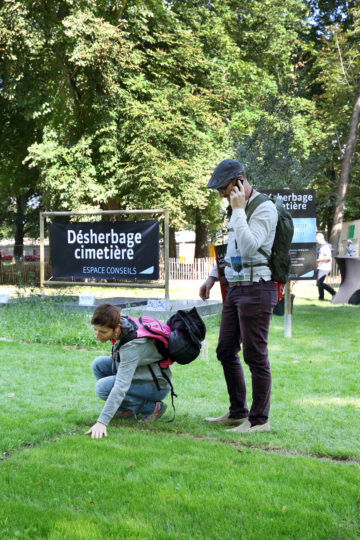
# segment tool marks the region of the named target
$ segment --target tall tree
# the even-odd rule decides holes
[[[358,10],[351,10],[353,26],[345,32],[339,24],[328,29],[328,35],[322,39],[323,46],[315,66],[319,71],[318,78],[322,85],[323,93],[317,100],[318,105],[327,140],[323,148],[327,153],[329,165],[325,180],[329,182],[334,206],[330,240],[336,253],[338,252],[338,244],[346,207],[346,199],[351,177],[356,184],[357,171],[360,164],[360,154],[356,150],[356,146],[360,116],[360,100],[359,51],[360,47],[359,34],[359,14]],[[325,183],[319,181],[320,185]]]
[[[15,240],[14,255],[17,259],[23,256],[23,247],[25,234],[31,234],[38,236],[39,228],[38,207],[41,194],[39,188],[39,175],[36,168],[31,169],[23,163],[27,155],[27,148],[36,141],[36,129],[33,120],[25,122],[23,112],[10,101],[6,100],[0,91],[0,112],[1,116],[0,131],[0,222],[6,225],[13,231]]]
[[[29,148],[26,164],[39,169],[44,203],[48,209],[87,209],[113,207],[123,208],[164,207],[170,210],[172,227],[179,227],[186,222],[188,209],[208,209],[208,196],[205,189],[210,170],[224,157],[234,154],[229,139],[239,140],[253,131],[254,121],[259,120],[269,95],[281,94],[283,88],[294,80],[293,53],[300,48],[306,10],[300,0],[278,0],[268,3],[265,12],[263,2],[246,0],[175,1],[170,4],[157,0],[106,1],[78,0],[24,0],[20,3],[10,0],[0,5],[0,77],[3,81],[3,97],[20,104],[28,119],[33,119],[41,136]],[[296,97],[295,101],[300,112],[300,100]],[[199,226],[208,219],[200,217]],[[304,110],[309,111],[303,99]]]
[[[210,3],[198,0],[185,3],[181,1],[172,3],[172,8],[178,15],[198,35],[208,59],[221,66],[223,75],[232,91],[225,120],[229,131],[229,140],[232,146],[224,155],[219,155],[217,163],[225,157],[235,157],[236,141],[246,142],[253,135],[255,126],[260,126],[270,97],[280,96],[285,101],[285,87],[294,85],[294,57],[302,48],[302,43],[299,38],[304,34],[304,20],[308,13],[300,2],[270,2],[265,13],[262,2],[218,0]],[[296,117],[292,125],[296,130],[296,141],[293,145],[294,152],[301,147],[302,155],[309,153],[309,146],[316,130],[311,125],[311,117],[314,107],[308,100],[292,94],[290,103],[296,108]],[[197,229],[202,231],[203,235],[209,221],[209,206],[200,205],[195,209]],[[205,253],[206,249],[196,245],[196,254]],[[222,215],[217,206],[217,216]],[[267,137],[268,133],[264,131],[263,136]]]
[[[344,216],[345,202],[347,194],[352,161],[353,161],[358,134],[360,114],[360,86],[355,97],[355,101],[349,125],[348,135],[345,150],[343,156],[340,174],[338,192],[338,199],[335,208],[335,213],[332,226],[330,240],[330,241],[336,254],[337,254],[340,235]]]
[[[237,156],[245,167],[249,181],[256,188],[270,189],[276,187],[282,187],[303,188],[309,186],[321,162],[321,157],[316,156],[311,147],[311,136],[315,138],[319,135],[320,124],[309,115],[315,106],[305,100],[292,99],[291,92],[285,96],[269,98],[262,115],[255,124],[253,133],[244,137],[237,148]],[[303,114],[298,114],[301,106]]]
[[[10,100],[23,100],[28,116],[35,119],[42,128],[42,140],[29,147],[28,164],[39,167],[45,203],[51,208],[74,209],[101,207],[113,199],[123,208],[155,207],[162,206],[170,209],[173,224],[182,223],[182,208],[191,200],[204,201],[204,195],[195,179],[210,157],[225,142],[226,129],[222,119],[224,108],[226,89],[220,87],[214,92],[210,81],[201,87],[194,82],[193,71],[209,72],[209,66],[194,35],[176,21],[172,13],[159,2],[132,4],[127,20],[118,21],[120,2],[110,6],[88,2],[24,1],[20,6],[11,1],[2,7],[3,31],[0,35],[2,52],[1,75],[4,82],[4,95]]]

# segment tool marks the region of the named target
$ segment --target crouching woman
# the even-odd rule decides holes
[[[162,375],[158,362],[163,360],[152,339],[146,337],[138,338],[130,321],[126,317],[122,317],[119,309],[111,304],[103,304],[96,308],[91,321],[97,339],[102,343],[110,340],[112,344],[112,357],[101,356],[95,359],[92,365],[92,369],[96,380],[95,391],[99,398],[106,402],[96,424],[85,434],[90,435],[94,438],[101,438],[107,435],[106,427],[113,417],[127,419],[136,418],[137,413],[142,415],[141,423],[156,422],[166,411],[167,406],[162,400],[167,396],[170,390],[170,385]],[[164,372],[171,382],[171,371],[168,367]],[[149,368],[150,367],[155,376],[158,384],[156,384]],[[130,336],[136,338],[127,341]]]

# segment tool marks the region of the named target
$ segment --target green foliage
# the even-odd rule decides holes
[[[0,145],[0,186],[9,177],[16,191],[2,190],[1,206],[7,209],[15,194],[23,197],[21,215],[26,215],[25,184],[42,196],[46,210],[88,210],[111,207],[120,209],[169,208],[172,226],[178,227],[201,220],[214,231],[220,230],[222,214],[220,203],[205,187],[213,169],[223,158],[237,155],[246,166],[249,177],[258,188],[316,186],[321,223],[330,223],[336,196],[338,178],[353,100],[358,84],[358,12],[337,0],[303,3],[299,0],[254,2],[249,0],[175,1],[168,5],[159,0],[119,2],[80,0],[58,2],[54,0],[10,0],[0,5],[0,110],[5,119],[12,115],[17,121],[3,123]],[[345,219],[359,217],[360,200],[359,157],[356,151]],[[7,143],[17,138],[21,149]]]
[[[242,269],[242,265],[240,263],[234,262],[232,265],[233,269],[239,274],[240,273]]]
[[[88,347],[93,348],[99,345],[94,335],[91,331],[90,321],[92,315],[87,311],[77,312],[76,309],[71,309],[68,304],[72,302],[68,297],[61,295],[53,297],[42,297],[41,295],[31,294],[26,298],[19,292],[17,303],[11,304],[5,307],[7,311],[2,313],[1,317],[4,325],[3,330],[3,337],[12,338],[13,334],[14,324],[27,329],[23,335],[23,339],[30,343],[55,344],[72,346],[76,348]],[[32,315],[32,323],[29,325],[29,318],[30,312]]]
[[[245,136],[243,140],[238,146],[236,151],[237,157],[245,167],[250,183],[261,189],[278,187],[307,188],[318,171],[321,161],[321,157],[315,155],[312,149],[314,138],[318,137],[320,126],[309,117],[313,107],[304,100],[291,98],[291,95],[282,98],[270,97],[263,113],[255,124],[255,128],[251,136]]]
[[[4,18],[15,35],[15,27],[22,27],[26,36],[15,45],[7,31],[5,48],[7,59],[17,56],[15,71],[22,71],[15,86],[4,61],[4,90],[8,98],[26,99],[27,115],[42,124],[42,140],[30,146],[27,162],[40,170],[46,206],[67,209],[89,209],[107,202],[110,197],[116,199],[122,208],[159,207],[170,208],[173,220],[181,220],[181,209],[196,199],[200,205],[206,200],[200,184],[203,169],[218,153],[217,148],[224,145],[226,131],[221,116],[224,106],[218,98],[222,88],[214,91],[208,81],[208,88],[199,86],[192,73],[209,71],[208,63],[194,35],[175,20],[170,11],[162,8],[162,17],[156,18],[153,12],[134,6],[136,24],[123,21],[115,25],[115,15],[101,17],[96,7],[68,6],[64,17],[42,5],[35,15],[40,24],[35,24],[32,4],[25,2],[15,15],[10,6],[4,7]],[[25,62],[32,65],[31,73],[23,74]]]
[[[11,0],[0,7],[0,77],[3,81],[3,97],[19,104],[23,108],[25,117],[34,121],[41,136],[30,144],[26,163],[39,171],[45,207],[49,209],[92,209],[102,207],[111,199],[121,208],[161,207],[170,208],[172,225],[182,225],[198,211],[204,211],[206,220],[218,213],[219,206],[205,190],[208,177],[218,162],[233,152],[227,135],[240,137],[252,130],[253,119],[259,117],[269,94],[276,95],[281,85],[295,80],[291,57],[295,48],[299,49],[298,35],[303,31],[304,6],[297,0],[266,3],[266,15],[262,3],[225,1],[205,2],[175,2],[170,6],[157,1],[106,4],[84,0],[63,3],[25,0],[20,5]]]
[[[117,425],[106,439],[95,441],[83,436],[82,431],[62,431],[47,442],[13,456],[1,465],[0,488],[2,492],[0,523],[3,540],[12,540],[19,538],[72,540],[77,537],[95,540],[125,538],[132,540],[179,540],[198,539],[221,540],[270,538],[276,540],[287,538],[319,540],[331,539],[356,540],[358,536],[358,485],[360,476],[357,464],[332,463],[314,459],[261,451],[256,447],[247,447],[239,444],[227,445],[212,441],[180,437],[175,433],[165,434],[135,430],[132,425]]]
[[[317,199],[319,206],[319,222],[324,225],[329,224],[329,230],[337,197],[337,191],[342,159],[348,135],[349,123],[360,81],[359,72],[359,52],[360,48],[359,33],[360,14],[358,10],[354,9],[349,12],[349,17],[345,25],[334,24],[328,28],[326,37],[321,38],[321,47],[318,52],[312,75],[322,92],[315,96],[317,108],[316,115],[322,126],[323,136],[316,148],[324,157],[324,166],[320,169],[316,179]],[[359,148],[356,148],[352,163],[350,183],[346,203],[345,220],[360,218],[360,157]],[[351,19],[352,24],[348,26]]]
[[[22,244],[24,234],[38,236],[39,221],[37,208],[41,197],[39,186],[38,172],[34,169],[29,169],[24,163],[27,153],[27,149],[36,139],[37,134],[34,121],[24,121],[24,111],[13,102],[6,99],[0,91],[0,109],[1,113],[0,134],[0,212],[1,236],[8,236],[15,235],[16,244]]]
[[[345,30],[352,26],[352,16],[349,8],[351,8],[353,3],[351,2],[344,2],[344,0],[309,0],[311,24],[311,36],[313,40],[322,36],[326,35],[329,27],[335,24],[342,25]]]

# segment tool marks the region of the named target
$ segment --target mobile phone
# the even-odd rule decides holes
[[[244,181],[243,178],[237,178],[236,180],[236,184],[235,184],[238,188],[240,191],[239,179],[242,185]]]

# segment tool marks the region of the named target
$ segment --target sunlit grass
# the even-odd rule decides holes
[[[221,366],[215,357],[220,315],[206,318],[209,353],[209,365],[199,359],[188,366],[173,365],[175,391],[180,395],[176,401],[176,419],[171,425],[161,421],[155,426],[158,430],[211,437],[226,441],[235,441],[264,446],[275,446],[294,451],[339,458],[360,458],[360,416],[358,383],[360,372],[360,354],[358,344],[360,336],[359,306],[333,306],[305,298],[297,298],[292,319],[292,339],[284,339],[283,318],[274,316],[270,326],[269,350],[273,379],[270,419],[273,429],[272,433],[251,436],[226,433],[221,426],[212,426],[202,421],[205,416],[223,414],[228,408],[228,398]],[[90,365],[95,356],[110,350],[110,345],[99,346],[92,333],[86,313],[60,310],[55,305],[34,303],[10,308],[2,306],[0,310],[2,336],[16,340],[29,341],[29,345],[14,343],[0,343],[3,376],[0,382],[0,401],[5,421],[11,415],[19,420],[19,427],[13,432],[7,429],[0,445],[5,450],[39,439],[37,424],[29,419],[39,411],[49,419],[47,433],[76,428],[84,422],[90,424],[95,421],[103,406],[94,394]],[[70,346],[81,351],[33,345],[34,340],[44,344]],[[245,365],[245,374],[249,392],[248,401],[251,401],[251,384],[249,372]],[[10,392],[15,392],[14,398],[4,398]],[[21,327],[21,334],[13,332]],[[170,409],[166,418],[172,418]],[[58,408],[55,415],[54,402]],[[23,389],[24,377],[27,383]],[[58,410],[65,404],[65,410]],[[154,429],[150,426],[141,429]],[[62,417],[66,423],[59,422]]]
[[[327,398],[307,399],[299,400],[299,403],[308,404],[312,406],[325,407],[330,407],[334,405],[341,407],[355,407],[360,409],[360,398],[352,398],[346,397],[348,398]]]
[[[296,296],[291,339],[284,339],[283,318],[273,316],[270,329],[269,350],[273,376],[271,415],[272,432],[250,436],[226,433],[223,427],[204,424],[204,416],[223,413],[228,407],[228,398],[221,366],[215,356],[220,316],[206,317],[209,364],[199,359],[187,367],[173,366],[175,388],[179,395],[175,421],[169,424],[170,412],[157,424],[142,426],[133,421],[111,421],[106,439],[95,441],[84,436],[85,429],[96,421],[103,404],[96,396],[90,365],[94,358],[110,349],[94,340],[87,313],[60,310],[54,303],[20,304],[16,307],[0,306],[0,336],[13,341],[0,343],[0,539],[26,538],[53,540],[163,539],[266,540],[347,540],[359,538],[360,470],[357,464],[336,464],[319,460],[319,456],[360,462],[359,351],[360,328],[359,306],[332,306],[330,302],[320,303],[311,291]],[[245,366],[246,379],[250,390],[250,376]]]
[[[288,457],[214,442],[193,440],[164,433],[153,433],[120,428],[110,430],[110,436],[100,441],[94,441],[83,436],[68,436],[15,455],[1,464],[0,487],[0,531],[2,539],[27,538],[57,540],[158,539],[271,540],[284,539],[349,540],[359,538],[359,496],[360,470],[356,465],[339,465],[298,457]]]

